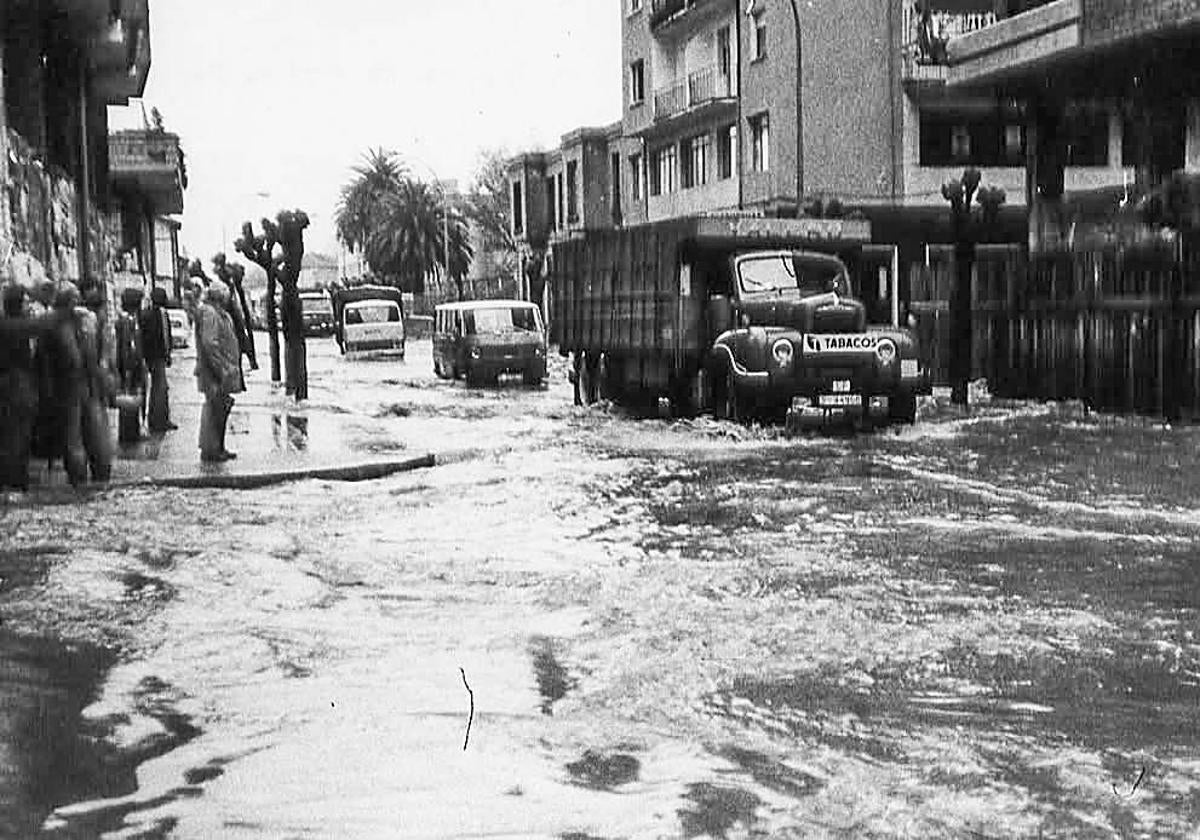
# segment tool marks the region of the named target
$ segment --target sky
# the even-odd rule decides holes
[[[110,129],[139,128],[152,107],[160,109],[167,130],[180,135],[189,177],[180,242],[190,255],[208,261],[218,250],[230,253],[242,221],[294,208],[306,210],[312,223],[306,234],[306,249],[337,255],[332,219],[340,187],[368,149],[382,147],[400,152],[418,178],[456,179],[464,189],[472,181],[482,149],[522,150],[555,147],[563,134],[582,125],[605,125],[621,118],[620,4],[612,0],[155,0],[150,5],[152,64],[143,99],[110,110]]]

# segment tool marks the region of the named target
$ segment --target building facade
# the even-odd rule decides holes
[[[1028,148],[1022,173],[1032,196],[1029,242],[1032,250],[1055,249],[1068,239],[1073,216],[1063,208],[1069,199],[1078,203],[1080,187],[1071,170],[1073,149],[1071,123],[1082,99],[1112,103],[1110,157],[1120,159],[1125,177],[1120,194],[1102,195],[1101,210],[1113,214],[1118,206],[1153,189],[1177,172],[1200,174],[1200,4],[1175,0],[1026,0],[989,25],[949,41],[950,85],[955,90],[987,86],[1022,104]]]
[[[112,132],[108,140],[110,183],[107,219],[114,251],[112,264],[116,286],[163,287],[176,299],[181,298],[178,235],[180,223],[170,217],[183,212],[187,175],[183,152],[178,135],[166,131],[160,127]]]
[[[144,209],[146,196],[113,180],[107,120],[108,105],[124,105],[143,92],[150,66],[149,0],[11,0],[0,5],[0,185],[0,281],[33,287],[45,281],[93,281],[108,285],[121,242],[112,222],[132,200]],[[151,263],[160,236],[171,239],[172,223],[166,222],[166,231],[154,224],[135,237],[138,259]]]
[[[1010,211],[1026,205],[1025,166],[1029,129],[1025,103],[988,85],[951,85],[948,44],[959,36],[992,26],[1008,8],[1002,0],[619,0],[622,19],[622,117],[618,130],[583,129],[565,136],[560,149],[542,154],[547,180],[539,185],[522,180],[523,212],[547,216],[549,235],[569,234],[578,225],[628,224],[702,213],[733,211],[791,214],[816,199],[833,200],[883,220],[942,213],[946,206],[940,187],[970,165],[981,170],[985,184],[1004,188]],[[1081,96],[1070,104],[1063,131],[1069,151],[1064,179],[1075,190],[1118,188],[1133,176],[1124,159],[1128,122],[1114,101]],[[570,217],[564,220],[558,184],[574,182],[558,161],[577,158],[581,139],[596,146],[576,162],[581,183],[590,185],[597,205],[607,200],[610,213]],[[513,175],[529,170],[530,155],[514,161]]]

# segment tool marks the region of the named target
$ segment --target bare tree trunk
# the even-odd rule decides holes
[[[280,359],[279,322],[276,304],[277,282],[274,271],[268,269],[267,300],[267,324],[269,340],[271,373],[271,380],[276,383],[281,382]]]

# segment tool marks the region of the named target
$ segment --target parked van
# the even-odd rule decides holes
[[[373,350],[397,350],[403,357],[405,350],[406,336],[402,296],[399,290],[391,287],[373,286],[362,286],[334,291],[332,298],[335,327],[335,335],[342,353]]]
[[[497,379],[506,373],[520,374],[526,384],[539,384],[546,376],[546,336],[540,310],[532,303],[514,300],[483,300],[439,305],[435,311],[433,345],[433,365],[436,376],[448,379],[466,378],[468,384],[473,386]]]

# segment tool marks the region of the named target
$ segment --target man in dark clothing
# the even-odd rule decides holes
[[[121,309],[115,325],[118,385],[118,440],[122,443],[137,442],[141,437],[141,416],[145,403],[147,374],[145,361],[141,328],[141,305],[143,298],[142,290],[135,288],[126,288],[121,295]]]
[[[151,306],[141,312],[142,341],[145,360],[149,371],[149,390],[148,427],[152,433],[160,433],[177,429],[176,425],[170,421],[169,394],[166,369],[171,365],[172,338],[170,321],[166,312],[167,294],[165,289],[156,286],[151,293]]]
[[[73,284],[64,282],[56,291],[47,331],[41,337],[38,344],[38,354],[44,383],[43,400],[38,420],[43,454],[52,461],[61,458],[72,486],[87,481],[89,457],[83,442],[83,416],[90,393],[90,362],[86,360],[80,341],[77,307],[80,301],[79,291]]]
[[[35,339],[40,327],[38,322],[29,318],[25,310],[25,292],[22,287],[14,285],[5,288],[2,296],[4,317],[0,321],[0,487],[12,487],[24,490],[28,485],[28,467],[33,426],[38,404],[38,388],[33,349]]]

